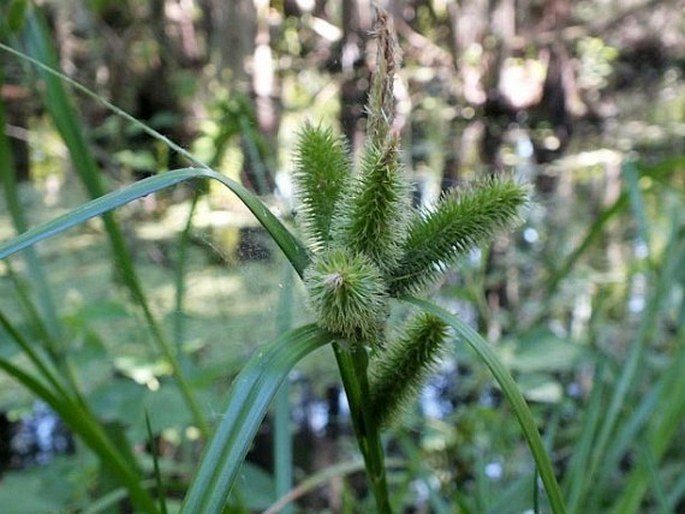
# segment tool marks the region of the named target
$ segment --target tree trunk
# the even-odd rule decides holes
[[[270,45],[269,27],[267,18],[269,6],[264,0],[234,0],[227,2],[220,0],[214,0],[212,7],[214,13],[215,25],[212,30],[215,40],[214,46],[220,49],[218,73],[223,81],[222,72],[229,71],[231,94],[240,95],[251,99],[255,107],[256,127],[253,127],[249,116],[242,116],[240,121],[241,129],[241,144],[243,149],[244,161],[241,177],[244,184],[258,194],[270,194],[275,190],[272,169],[275,158],[273,149],[277,148],[276,138],[280,120],[274,68]]]
[[[343,132],[355,153],[360,148],[363,141],[363,120],[365,116],[364,110],[370,77],[370,71],[367,65],[366,54],[366,48],[373,21],[373,13],[370,0],[351,0],[342,2],[342,17],[343,35],[340,59],[342,75],[340,120]]]

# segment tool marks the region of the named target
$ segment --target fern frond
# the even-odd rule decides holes
[[[335,222],[335,241],[346,247],[369,257],[381,271],[392,269],[399,259],[402,241],[406,235],[410,205],[410,190],[400,162],[397,137],[392,137],[383,148],[367,146],[364,150],[360,166],[360,173],[351,189],[351,194],[340,203],[340,220]]]
[[[408,321],[402,337],[389,345],[387,349],[379,353],[377,359],[372,365],[370,372],[371,376],[370,390],[372,410],[380,426],[387,426],[397,419],[407,405],[413,400],[419,389],[438,361],[447,339],[448,327],[440,318],[431,314],[421,313]]]
[[[330,232],[331,222],[336,204],[348,185],[351,175],[351,165],[349,149],[343,138],[334,135],[332,129],[306,124],[300,132],[294,157],[295,169],[293,176],[300,207],[301,225],[310,241],[313,250],[318,250],[330,240]]]
[[[409,233],[404,245],[404,252],[398,264],[391,272],[390,293],[395,296],[419,292],[443,273],[446,267],[475,247],[493,238],[498,232],[512,228],[520,222],[519,212],[526,203],[528,196],[527,189],[509,178],[491,178],[479,182],[468,188],[454,189],[443,196],[436,206],[419,212],[410,223]]]

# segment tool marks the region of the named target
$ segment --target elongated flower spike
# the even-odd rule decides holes
[[[306,124],[300,131],[294,158],[295,170],[293,177],[299,202],[301,225],[315,251],[326,245],[330,239],[330,229],[337,202],[348,186],[352,168],[348,146],[342,137],[335,136],[330,128]]]
[[[372,410],[379,426],[388,426],[399,418],[404,408],[416,394],[426,378],[434,368],[444,348],[448,332],[447,326],[442,320],[431,314],[419,314],[408,321],[403,335],[386,349],[372,365],[370,386]]]
[[[391,272],[389,290],[392,297],[420,292],[443,273],[446,267],[475,247],[493,238],[497,233],[515,227],[519,222],[519,212],[527,202],[528,190],[512,179],[492,177],[465,188],[455,188],[444,195],[436,206],[415,213],[410,223],[408,235],[404,242],[402,259]]]
[[[398,139],[392,136],[384,147],[365,147],[359,174],[350,190],[351,194],[343,199],[339,207],[340,218],[334,227],[334,240],[340,244],[368,256],[381,271],[390,270],[400,258],[401,244],[406,235],[410,209],[410,189],[399,159]]]
[[[340,217],[334,225],[336,242],[367,255],[384,272],[392,268],[400,257],[401,240],[405,237],[410,209],[410,188],[400,161],[399,137],[391,132],[395,109],[393,87],[400,60],[400,51],[390,17],[386,11],[378,10],[373,34],[376,40],[377,50],[376,65],[372,77],[367,107],[367,141],[363,149],[359,172],[349,196],[345,197],[338,210]]]

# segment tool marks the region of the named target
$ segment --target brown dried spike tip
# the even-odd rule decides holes
[[[372,74],[372,80],[367,111],[367,133],[373,145],[380,147],[384,145],[386,139],[394,118],[395,108],[393,89],[394,77],[400,65],[401,55],[394,27],[388,13],[384,10],[378,8],[376,23],[372,35],[377,41],[377,57],[375,69]]]

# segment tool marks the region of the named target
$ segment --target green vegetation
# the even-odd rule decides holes
[[[0,244],[4,298],[0,305],[0,368],[3,382],[28,390],[31,399],[2,399],[18,411],[35,397],[53,409],[77,439],[76,455],[56,457],[48,466],[4,474],[0,483],[0,505],[17,502],[17,512],[275,512],[331,480],[365,471],[365,488],[345,481],[339,500],[348,511],[391,513],[417,505],[432,512],[679,512],[685,497],[685,480],[679,471],[684,454],[676,443],[684,433],[685,297],[682,159],[675,151],[652,160],[625,155],[612,163],[622,186],[593,204],[598,164],[555,163],[552,173],[580,172],[569,181],[591,208],[572,214],[509,174],[495,173],[446,190],[431,204],[415,207],[403,141],[394,127],[396,103],[393,81],[400,68],[399,48],[385,13],[380,13],[374,32],[377,51],[366,104],[366,133],[357,158],[349,141],[324,123],[303,122],[292,141],[297,230],[255,191],[269,189],[269,145],[257,131],[248,96],[217,101],[223,127],[209,127],[200,139],[213,151],[205,163],[145,123],[130,116],[61,73],[42,13],[27,2],[13,1],[2,29],[1,50],[36,76],[47,123],[61,139],[86,198],[50,217],[26,207],[9,138],[0,133],[0,174],[8,216],[15,233]],[[295,366],[341,379],[347,399],[356,447],[364,461],[334,462],[302,479],[293,468],[287,380]],[[65,83],[103,105],[165,149],[146,163],[159,171],[114,189],[90,139]],[[272,262],[207,261],[207,252],[221,237],[199,236],[196,225],[211,189],[206,183],[223,186],[267,233],[267,251],[281,251]],[[67,239],[84,236],[98,240],[94,261],[112,266],[104,278],[76,256],[75,276],[99,275],[100,288],[72,307],[53,262],[75,251]],[[457,396],[449,411],[436,418],[416,413],[416,401],[432,374],[456,359]],[[275,462],[273,478],[245,460],[274,401]],[[596,37],[578,46],[594,83],[605,89],[617,51]],[[168,245],[147,264],[129,232],[149,225],[150,218]],[[256,174],[243,182],[222,168],[233,137],[242,137],[244,158]],[[197,277],[211,267],[213,288],[228,280],[225,310],[217,296],[203,296]],[[126,210],[154,194],[164,205],[152,214]],[[472,307],[480,333],[453,311],[464,303]],[[524,222],[529,233],[515,243],[502,237]],[[507,309],[491,305],[499,287],[507,288]],[[331,365],[311,364],[324,351],[332,351]],[[174,229],[160,223],[167,212],[177,212]],[[41,489],[47,483],[60,490],[46,500]],[[7,104],[0,98],[0,126],[5,126]],[[234,250],[232,226],[227,227],[227,253]],[[168,170],[171,149],[181,164]],[[212,318],[219,318],[215,332],[206,332]],[[115,162],[128,166],[135,151]],[[488,470],[494,461],[501,477]]]

